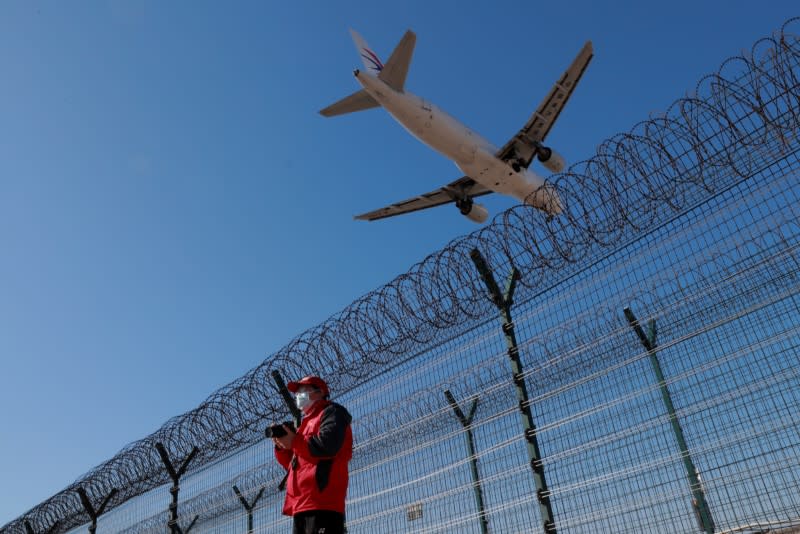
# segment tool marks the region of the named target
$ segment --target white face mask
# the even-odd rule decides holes
[[[308,391],[300,391],[296,393],[295,398],[296,405],[298,409],[303,410],[315,402],[311,400],[310,395]]]

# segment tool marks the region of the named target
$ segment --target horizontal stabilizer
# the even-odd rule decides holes
[[[378,102],[364,90],[362,89],[321,110],[320,114],[326,117],[330,117],[359,111],[373,108],[379,106]]]
[[[396,47],[378,75],[379,78],[396,91],[402,92],[411,61],[416,41],[416,36],[413,31],[408,30]]]

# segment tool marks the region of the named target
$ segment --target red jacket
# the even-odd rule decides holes
[[[325,400],[321,400],[313,404],[309,412],[305,414],[295,436],[291,449],[275,448],[276,459],[289,471],[283,513],[291,516],[304,511],[319,510],[334,511],[344,514],[346,493],[348,485],[348,463],[352,456],[352,435],[350,424],[352,418],[345,408],[338,404]]]

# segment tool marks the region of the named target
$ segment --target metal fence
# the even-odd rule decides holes
[[[513,208],[479,231],[464,237],[298,338],[244,377],[214,393],[199,407],[170,421],[0,530],[5,533],[84,532],[166,532],[221,532],[287,532],[290,521],[280,515],[282,473],[262,432],[266,425],[289,417],[274,374],[288,378],[314,373],[328,378],[336,398],[354,414],[355,446],[347,511],[349,532],[791,532],[800,527],[800,292],[797,272],[800,265],[800,39],[800,19],[791,19],[778,33],[755,44],[750,55],[732,58],[698,84],[695,95],[679,100],[666,111],[603,143],[594,157],[553,178],[565,204],[565,214],[551,218],[525,205]]]

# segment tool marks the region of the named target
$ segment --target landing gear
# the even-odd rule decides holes
[[[508,155],[506,160],[510,165],[514,172],[519,173],[524,166],[524,159],[520,158],[517,152],[516,148],[512,148]]]
[[[473,200],[469,197],[464,197],[464,198],[456,200],[455,203],[456,206],[459,210],[461,214],[466,216],[471,212],[473,205]]]
[[[468,197],[464,197],[456,200],[455,203],[462,215],[463,215],[468,219],[476,223],[481,224],[487,220],[489,213],[485,206],[473,202],[472,198]]]

